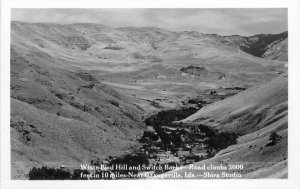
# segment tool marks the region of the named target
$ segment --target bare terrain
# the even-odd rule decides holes
[[[232,132],[238,134],[238,143],[220,151],[212,158],[203,161],[208,162],[243,162],[248,163],[247,169],[242,174],[247,178],[280,178],[287,177],[287,95],[287,32],[279,34],[261,35],[247,37],[237,36],[223,36],[212,34],[204,34],[193,31],[170,31],[150,27],[136,28],[132,27],[114,28],[103,25],[82,23],[70,24],[11,22],[11,131],[12,179],[27,179],[29,170],[34,166],[46,166],[53,167],[61,165],[73,167],[96,158],[104,159],[110,156],[117,156],[131,151],[141,145],[138,141],[146,127],[144,120],[157,112],[187,106],[196,106],[186,102],[192,99],[197,102],[201,100],[208,102],[194,114],[178,122],[193,124],[204,124],[221,131]],[[275,130],[283,138],[275,145],[267,146],[269,134]]]

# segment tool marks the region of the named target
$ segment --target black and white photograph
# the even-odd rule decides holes
[[[181,180],[266,179],[289,180],[289,167],[288,143],[289,137],[289,61],[289,11],[288,7],[262,8],[82,8],[48,8],[11,8],[9,24],[10,45],[5,45],[9,52],[9,62],[1,62],[9,67],[9,125],[5,126],[9,140],[9,163],[10,171],[7,173],[12,181],[51,180],[78,180],[82,182],[112,180]]]

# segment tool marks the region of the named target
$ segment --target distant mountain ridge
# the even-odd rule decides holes
[[[254,56],[269,59],[276,60],[277,56],[273,55],[272,57],[264,56],[264,53],[267,52],[271,44],[285,40],[289,37],[287,31],[277,34],[259,34],[247,37],[238,35],[223,36],[216,34],[205,34],[194,31],[170,31],[159,28],[151,27],[125,27],[115,28],[101,24],[89,23],[60,24],[54,23],[29,23],[16,21],[12,21],[12,31],[16,30],[29,30],[33,33],[27,35],[31,36],[33,34],[37,34],[41,37],[49,40],[59,45],[63,44],[65,47],[73,49],[78,48],[85,51],[98,41],[98,42],[115,44],[121,42],[137,42],[150,43],[151,46],[154,47],[161,43],[175,41],[181,38],[182,34],[196,38],[201,38],[205,36],[222,43],[228,46],[228,48],[236,48]],[[287,61],[287,45],[286,44],[280,51],[272,52],[282,54],[280,60]],[[60,35],[56,35],[58,31]],[[43,39],[39,42],[42,43]],[[110,34],[107,32],[113,32]]]
[[[115,28],[99,24],[80,23],[75,24],[38,23],[11,22],[11,49],[10,66],[11,108],[12,178],[25,178],[30,168],[43,165],[50,166],[61,164],[74,167],[83,162],[87,162],[98,157],[102,160],[109,156],[116,156],[132,150],[137,144],[137,139],[145,128],[143,121],[144,116],[158,108],[155,103],[159,102],[162,107],[172,108],[181,103],[183,98],[192,96],[203,90],[231,87],[241,87],[248,88],[268,82],[286,71],[284,59],[287,55],[287,38],[277,36],[261,35],[250,37],[235,36],[225,37],[214,34],[204,34],[194,31],[178,31],[174,32],[152,27],[131,27]],[[259,58],[244,51],[250,51],[255,45],[260,48]]]

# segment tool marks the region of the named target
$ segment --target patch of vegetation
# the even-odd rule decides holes
[[[194,75],[200,76],[202,73],[207,72],[209,71],[204,67],[195,66],[191,65],[192,66],[183,67],[179,70],[182,72],[187,73]]]
[[[69,102],[70,105],[74,107],[83,111],[91,111],[91,107],[85,104],[83,104],[76,102]]]
[[[186,73],[190,70],[193,70],[202,71],[206,69],[205,67],[193,66],[192,64],[191,66],[183,67],[179,70]]]
[[[119,46],[112,46],[110,45],[106,47],[103,49],[117,50],[122,50],[123,48]]]
[[[77,72],[79,73],[75,73],[75,75],[85,81],[90,82],[98,83],[99,81],[89,73],[87,72]]]
[[[109,103],[117,107],[119,107],[119,103],[118,102],[113,100],[109,100]]]
[[[159,109],[164,107],[160,105],[160,104],[155,101],[151,101],[150,104],[152,106],[156,108],[160,108]]]
[[[229,146],[237,143],[237,140],[238,136],[234,133],[225,132],[217,133],[219,132],[214,132],[210,135],[212,136],[207,135],[207,140],[204,142],[207,146],[209,156],[212,156],[217,152],[228,147]]]
[[[34,125],[28,123],[24,121],[16,120],[11,120],[10,126],[15,129],[17,129],[15,130],[21,134],[22,134],[23,138],[28,141],[31,141],[31,134],[36,134],[40,136],[41,137],[45,137],[45,134],[34,126]]]
[[[157,141],[159,138],[160,137],[156,134],[152,132],[148,131],[144,131],[143,135],[139,140],[139,142],[144,143],[148,142],[147,141],[147,137],[148,138],[152,141]]]
[[[237,87],[227,87],[224,89],[229,90],[244,90],[248,89],[243,87],[239,87],[235,86]]]
[[[63,95],[59,93],[56,93],[55,96],[60,99],[63,99]]]
[[[31,97],[24,96],[18,95],[12,95],[11,97],[20,101],[25,102],[29,104],[44,104],[55,105],[52,101],[44,98],[36,97],[31,96]]]
[[[134,116],[129,112],[122,110],[121,111],[122,113],[130,119],[137,122],[139,121],[138,118],[137,118]]]
[[[270,143],[269,143],[265,146],[271,146],[275,145],[278,141],[282,139],[282,137],[281,136],[277,134],[278,133],[274,131],[272,132],[271,133],[269,137]]]
[[[81,88],[86,88],[91,89],[96,85],[93,83],[90,84],[81,86],[83,87]]]
[[[71,179],[71,173],[68,171],[63,170],[61,169],[57,169],[45,167],[44,166],[40,168],[33,167],[30,171],[28,175],[29,176],[29,180],[62,180]]]
[[[105,171],[100,172],[98,171],[94,173],[100,177],[98,178],[88,178],[88,176],[90,173],[88,170],[76,169],[73,171],[73,174],[68,170],[60,168],[49,168],[44,166],[40,168],[33,167],[29,172],[28,177],[29,175],[29,180],[79,180],[98,179],[102,179],[103,174],[101,173]],[[100,165],[101,164],[97,165],[100,166]]]
[[[97,112],[101,113],[102,111],[100,107],[96,107],[94,108]]]
[[[202,104],[206,104],[206,101],[196,98],[194,99],[189,99],[188,102],[190,104],[200,104],[198,103]]]
[[[71,178],[73,180],[88,180],[88,178],[85,178],[80,175],[84,174],[90,174],[89,171],[85,170],[77,169],[75,169]]]

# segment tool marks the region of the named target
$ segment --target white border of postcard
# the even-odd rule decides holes
[[[300,104],[299,89],[300,73],[300,63],[299,59],[300,49],[300,1],[296,0],[253,0],[249,1],[241,0],[206,0],[202,1],[182,0],[127,0],[79,1],[69,0],[65,1],[38,0],[33,1],[29,0],[3,0],[1,6],[1,103],[1,188],[40,188],[120,188],[169,188],[231,188],[229,189],[238,188],[270,188],[275,189],[292,188],[299,189],[300,168],[299,164],[300,144],[299,138],[300,117],[297,111]],[[289,69],[289,100],[288,156],[288,179],[255,179],[205,180],[118,180],[74,181],[39,181],[17,180],[11,180],[10,145],[10,45],[10,22],[11,8],[288,8],[289,56],[288,71]]]

